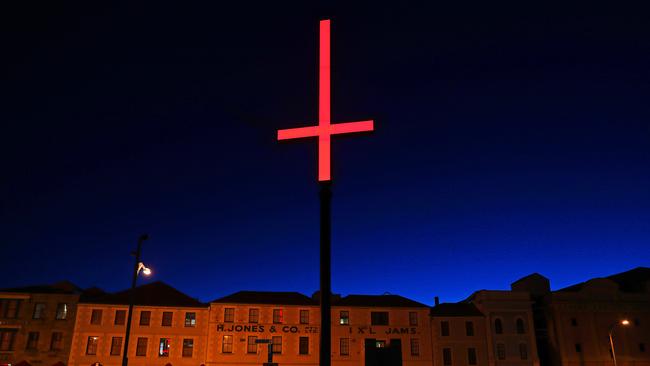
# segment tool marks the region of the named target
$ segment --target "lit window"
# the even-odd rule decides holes
[[[27,341],[26,350],[36,350],[37,348],[38,341],[39,337],[39,332],[29,332]]]
[[[502,334],[503,332],[503,327],[501,319],[496,319],[494,323],[494,329],[496,334]]]
[[[340,341],[340,355],[344,355],[345,356],[349,355],[349,351],[350,339],[348,338],[341,338]]]
[[[193,346],[194,344],[193,339],[183,339],[182,357],[192,357],[193,355]]]
[[[468,365],[476,365],[477,363],[477,359],[476,348],[468,348],[467,351],[468,361]]]
[[[382,340],[376,340],[375,343],[375,347],[378,348],[385,348],[386,346],[386,341]]]
[[[63,320],[67,319],[68,307],[66,303],[60,303],[57,305],[56,318],[58,320]]]
[[[146,356],[148,345],[148,338],[143,337],[139,337],[137,340],[136,351],[136,356]]]
[[[309,310],[300,310],[300,324],[309,324]]]
[[[173,316],[173,312],[163,312],[162,317],[162,321],[161,326],[172,326]]]
[[[142,311],[141,310],[140,315],[139,325],[144,326],[148,326],[150,325],[150,321],[151,313],[150,311]]]
[[[122,341],[122,337],[112,337],[110,353],[111,356],[117,356],[121,355]]]
[[[117,325],[124,325],[126,320],[126,310],[117,310],[115,311],[115,315],[114,324]]]
[[[45,308],[45,303],[36,303],[34,307],[33,318],[34,319],[42,319]]]
[[[258,323],[259,321],[259,309],[254,308],[250,308],[252,309],[249,309],[249,323]]]
[[[505,344],[501,343],[499,343],[495,346],[497,346],[497,358],[500,360],[504,360],[506,359],[506,355]]]
[[[231,335],[224,335],[222,341],[222,353],[232,353],[233,351],[233,336]]]
[[[449,322],[447,321],[441,321],[441,336],[449,336],[450,334]]]
[[[91,313],[91,317],[90,324],[97,325],[101,325],[102,311],[101,309],[93,309]]]
[[[192,327],[196,326],[196,313],[194,312],[187,312],[185,315],[185,327]]]
[[[409,312],[409,325],[414,326],[418,325],[418,316],[417,312]]]
[[[281,309],[274,309],[273,312],[273,323],[282,323],[283,321],[283,310]]]
[[[448,366],[452,365],[452,357],[451,348],[443,348],[443,364],[444,366]]]
[[[90,336],[89,338],[88,336],[87,344],[86,355],[96,355],[97,353],[98,339],[100,339],[96,336]]]
[[[411,356],[419,356],[420,352],[419,341],[419,339],[413,338],[410,341],[410,346]]]
[[[224,308],[224,322],[234,322],[234,317],[235,309],[233,308]]]
[[[168,338],[160,338],[159,347],[159,354],[158,352],[159,357],[169,357],[170,343],[170,339]]]
[[[347,311],[340,311],[340,325],[348,325],[349,323],[349,312]]]
[[[389,323],[389,316],[388,312],[371,312],[371,325],[388,325]]]
[[[257,341],[257,336],[248,336],[247,347],[247,353],[252,354],[256,354],[257,352],[257,346],[256,339]]]
[[[307,355],[309,352],[309,338],[307,337],[300,337],[299,340],[299,354],[302,355]]]
[[[282,337],[280,336],[273,336],[272,339],[272,352],[275,354],[281,354],[282,352]]]

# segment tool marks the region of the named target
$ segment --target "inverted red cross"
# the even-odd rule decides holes
[[[318,137],[319,149],[319,181],[327,181],[331,180],[330,168],[331,150],[331,135],[358,132],[372,131],[374,128],[373,120],[332,124],[330,122],[330,112],[331,108],[330,99],[330,20],[320,20],[319,35],[320,46],[319,59],[319,117],[318,126],[311,126],[307,127],[278,130],[278,140],[282,140],[311,137]]]

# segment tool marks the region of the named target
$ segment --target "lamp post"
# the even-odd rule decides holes
[[[616,325],[620,324],[621,325],[626,326],[630,324],[629,320],[625,319],[624,319],[619,322],[615,323],[614,323],[610,326],[608,334],[609,338],[611,352],[612,354],[613,362],[614,366],[617,366],[617,364],[614,345],[612,333]]]
[[[142,234],[138,239],[136,251],[131,254],[135,256],[135,263],[132,281],[132,284],[129,297],[129,305],[124,346],[122,362],[122,366],[128,366],[128,350],[130,331],[132,319],[132,313],[134,305],[135,295],[135,289],[138,275],[141,270],[143,274],[147,276],[151,274],[151,270],[140,261],[142,243],[150,237],[146,234]]]

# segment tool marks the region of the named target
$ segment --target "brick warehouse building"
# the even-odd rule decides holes
[[[513,282],[511,291],[476,291],[465,301],[428,306],[397,295],[364,295],[332,296],[332,364],[339,366],[614,366],[607,347],[607,331],[612,322],[625,318],[630,320],[630,325],[613,329],[618,366],[650,366],[650,356],[646,348],[650,340],[650,269],[642,267],[602,279],[594,279],[556,291],[550,291],[547,279],[537,273]],[[205,304],[161,282],[154,282],[137,288],[129,353],[129,365],[213,365],[236,366],[261,365],[267,358],[267,344],[256,344],[255,340],[269,339],[275,362],[281,365],[317,365],[320,328],[318,294],[312,297],[293,292],[261,292],[241,291]],[[83,291],[69,282],[52,285],[0,290],[0,366],[53,365],[121,365],[129,290],[108,294],[95,289]]]

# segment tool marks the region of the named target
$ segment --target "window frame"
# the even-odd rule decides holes
[[[149,310],[141,310],[140,313],[139,322],[139,326],[150,326],[151,324],[151,311]],[[144,314],[148,314],[147,315],[144,319],[143,317]],[[146,324],[144,321],[145,318],[146,320]]]
[[[109,353],[110,356],[120,356],[122,353],[123,336],[113,336],[111,339],[111,347]],[[115,342],[119,339],[119,343]],[[117,348],[117,353],[116,351]]]
[[[259,323],[259,308],[249,308],[248,321],[249,323],[253,323],[255,324]],[[254,317],[251,315],[255,314],[255,316]]]
[[[350,338],[340,338],[339,345],[339,354],[342,356],[349,356],[350,354]]]
[[[450,324],[449,320],[441,320],[440,325],[440,336],[442,337],[446,337],[450,336]]]
[[[194,340],[193,338],[183,338],[182,349],[182,353],[181,357],[184,358],[193,358]],[[187,350],[189,350],[189,355],[187,354]]]
[[[280,336],[272,336],[272,343],[271,341],[272,347],[272,353],[275,354],[282,354],[282,338],[284,337]],[[279,340],[279,342],[276,342],[276,340]],[[279,352],[278,350],[279,347]]]
[[[339,313],[339,324],[342,325],[349,325],[350,323],[350,319],[349,310],[341,310]],[[344,315],[345,313],[345,317]]]
[[[185,312],[184,325],[186,327],[196,327],[197,319],[196,312]],[[189,319],[189,324],[188,322]]]
[[[222,338],[222,354],[231,354],[233,353],[234,345],[234,336],[232,335],[223,335]],[[228,340],[228,342],[225,341]]]
[[[410,341],[410,355],[413,356],[420,356],[420,347],[419,338],[411,338]]]
[[[410,311],[409,314],[409,325],[412,326],[417,326],[418,324],[418,312],[412,311]]]
[[[102,321],[103,312],[102,309],[92,309],[91,312],[90,324],[93,325],[101,325]]]
[[[173,318],[174,312],[170,311],[163,311],[162,316],[161,323],[161,327],[172,327],[173,325]],[[166,317],[167,316],[170,318],[166,319]],[[168,320],[168,323],[166,323],[166,320]]]
[[[309,337],[305,336],[300,336],[299,339],[298,350],[298,354],[301,355],[309,355]],[[307,341],[304,345],[303,341]],[[305,348],[302,347],[307,347]]]
[[[226,323],[234,323],[235,319],[235,308],[231,307],[225,307],[224,309],[224,313],[223,322]]]
[[[148,337],[138,337],[136,341],[136,349],[135,356],[140,357],[146,357],[148,352]]]
[[[305,309],[301,309],[299,312],[299,323],[302,324],[309,324],[310,317],[309,310]],[[306,317],[303,316],[306,314]]]
[[[32,315],[32,319],[44,319],[44,314],[43,314],[46,308],[46,304],[43,302],[38,302],[34,304],[34,309]]]
[[[87,340],[87,344],[86,351],[85,355],[97,355],[97,351],[99,342],[99,337],[97,336],[88,336]]]
[[[256,336],[250,336],[250,334],[247,338],[247,354],[257,354],[258,347],[258,343],[257,345],[256,340],[259,338]]]

